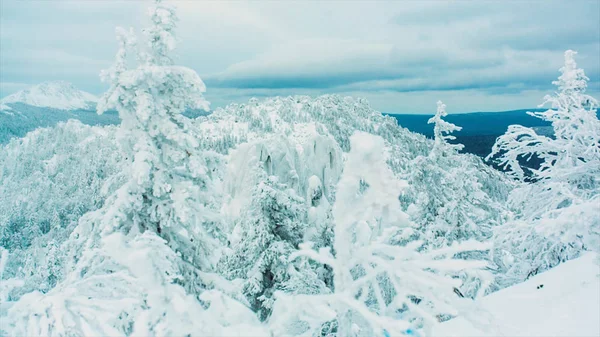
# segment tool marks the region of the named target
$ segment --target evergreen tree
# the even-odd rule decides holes
[[[190,122],[180,114],[187,108],[208,107],[201,94],[206,88],[196,73],[189,69],[170,65],[167,52],[173,49],[174,9],[157,1],[151,12],[152,26],[146,31],[150,40],[148,50],[139,54],[140,63],[133,70],[126,67],[126,49],[133,44],[133,38],[119,30],[121,47],[114,67],[106,75],[111,81],[111,87],[99,105],[99,112],[116,107],[122,120],[119,137],[123,152],[132,167],[126,173],[126,183],[106,199],[103,208],[83,216],[63,247],[71,256],[66,278],[47,294],[32,292],[22,297],[9,313],[7,322],[15,335],[89,336],[94,335],[126,336],[131,335],[189,335],[196,333],[207,335],[239,334],[238,326],[253,320],[251,312],[215,293],[202,291],[212,264],[210,258],[218,252],[215,238],[218,234],[219,218],[211,208],[216,190],[212,183],[211,173],[218,167],[220,155],[198,151],[198,143],[189,131]],[[234,306],[242,322],[234,322],[220,317]],[[254,321],[249,328],[257,334],[265,334]]]
[[[503,287],[514,284],[567,260],[578,256],[582,250],[598,250],[600,246],[600,213],[597,208],[600,201],[600,124],[597,114],[598,101],[585,93],[588,79],[583,70],[578,68],[574,59],[576,52],[567,49],[565,53],[565,62],[558,80],[553,82],[558,88],[558,93],[546,96],[542,105],[551,104],[550,109],[543,112],[527,113],[535,117],[551,122],[554,133],[552,137],[537,134],[533,129],[517,125],[510,126],[505,134],[498,138],[488,159],[494,158],[504,165],[515,179],[521,183],[511,193],[507,201],[516,214],[516,219],[498,230],[495,237],[496,245],[502,253],[498,283]],[[519,159],[527,159],[536,156],[544,161],[538,170],[520,166]]]
[[[112,201],[114,214],[105,214],[104,230],[130,230],[134,227],[141,232],[151,230],[164,237],[172,248],[195,266],[206,268],[211,265],[210,259],[216,248],[214,238],[219,236],[219,218],[212,208],[216,201],[212,185],[213,173],[220,163],[220,156],[215,153],[199,150],[199,144],[191,131],[191,121],[181,114],[187,109],[208,109],[208,103],[203,96],[205,85],[193,70],[175,65],[169,55],[176,45],[174,30],[177,19],[174,8],[157,1],[150,11],[151,26],[144,30],[148,43],[138,54],[138,66],[129,70],[126,63],[128,50],[135,45],[135,38],[123,30],[119,30],[120,47],[113,68],[102,75],[111,82],[111,88],[102,98],[98,106],[99,113],[112,108],[117,110],[122,120],[120,138],[125,154],[131,162],[132,167],[129,180]]]
[[[262,171],[258,185],[252,193],[252,201],[242,213],[236,225],[232,236],[231,251],[224,257],[219,267],[229,279],[243,278],[242,291],[254,310],[263,321],[269,316],[272,308],[273,292],[277,290],[284,290],[294,293],[317,293],[326,291],[325,285],[312,266],[307,261],[289,262],[289,256],[301,243],[308,226],[305,201],[284,184],[280,184],[275,176],[268,176]]]
[[[598,101],[585,93],[588,79],[583,70],[578,68],[574,59],[576,52],[568,49],[565,53],[565,65],[560,70],[562,75],[552,83],[558,87],[558,92],[554,95],[547,95],[540,106],[551,104],[550,109],[543,112],[529,112],[530,115],[552,123],[555,137],[549,137],[537,134],[533,129],[517,125],[511,125],[506,133],[498,138],[488,159],[498,156],[498,161],[506,167],[515,178],[523,180],[526,172],[532,174],[534,179],[541,179],[547,182],[568,184],[585,192],[597,193],[600,173],[600,123],[597,114]],[[518,158],[529,158],[534,155],[543,160],[539,169],[533,169],[522,167],[519,163]]]
[[[447,115],[444,103],[438,102],[437,114],[428,121],[434,124],[434,145],[428,156],[419,156],[411,162],[413,169],[408,175],[409,188],[403,200],[407,208],[407,212],[416,224],[427,249],[438,249],[454,243],[470,240],[485,242],[492,238],[492,229],[504,221],[507,213],[503,206],[493,200],[483,189],[482,184],[478,181],[477,166],[473,166],[469,160],[469,155],[458,154],[462,144],[449,144],[448,140],[456,139],[451,133],[461,128],[442,119]],[[466,296],[475,297],[482,288],[489,285],[490,280],[483,278],[467,278],[467,275],[462,275],[464,281],[460,290]],[[489,259],[487,252],[472,251],[461,255],[466,258],[481,260]]]
[[[451,135],[452,132],[462,130],[462,128],[446,121],[442,118],[447,116],[446,105],[442,102],[438,100],[436,114],[428,120],[428,124],[434,124],[434,146],[431,154],[434,156],[447,156],[455,153],[463,149],[463,144],[451,144],[447,142],[450,140],[454,140],[457,138]]]

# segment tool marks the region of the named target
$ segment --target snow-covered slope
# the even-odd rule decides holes
[[[39,84],[5,97],[0,102],[0,106],[4,110],[10,103],[21,103],[33,106],[59,109],[64,110],[89,109],[93,109],[97,101],[97,97],[89,93],[77,89],[70,83],[62,81],[46,82]]]
[[[443,337],[492,336],[600,336],[600,267],[597,254],[589,253],[579,258],[566,262],[548,271],[533,277],[527,281],[494,293],[480,300],[480,308],[484,318],[482,322],[475,325],[460,317],[441,324],[435,332],[435,336]]]

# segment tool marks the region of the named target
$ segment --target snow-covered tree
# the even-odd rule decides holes
[[[23,294],[35,290],[47,292],[65,277],[65,252],[61,247],[68,239],[83,214],[101,208],[107,195],[115,191],[123,182],[124,161],[115,140],[116,127],[90,127],[74,119],[51,128],[36,129],[23,138],[14,140],[0,149],[0,245],[9,251],[11,257],[6,266],[4,274],[5,278],[17,278],[23,281],[22,287],[14,288],[8,295],[8,300],[15,301]]]
[[[450,134],[455,131],[459,131],[463,128],[444,120],[443,117],[447,116],[446,105],[442,102],[438,100],[436,114],[428,120],[428,124],[434,124],[434,140],[435,144],[431,154],[436,155],[446,155],[451,154],[452,150],[459,151],[464,147],[462,144],[451,144],[447,142],[450,140],[454,140],[457,138]]]
[[[325,282],[328,275],[315,264],[305,260],[289,262],[289,255],[296,250],[301,242],[309,240],[319,247],[329,244],[331,236],[330,204],[327,199],[328,190],[323,186],[322,181],[334,181],[337,167],[335,162],[340,161],[339,152],[330,139],[314,133],[314,125],[297,124],[289,134],[282,134],[241,145],[231,153],[225,187],[228,197],[223,207],[223,214],[230,221],[232,226],[229,238],[229,249],[225,254],[218,268],[228,279],[241,279],[243,283],[241,291],[262,320],[266,319],[271,312],[273,291],[282,290],[292,293],[319,293],[328,291]]]
[[[326,290],[325,284],[306,261],[294,264],[289,262],[289,256],[300,244],[307,229],[307,209],[303,198],[298,197],[293,190],[278,182],[276,177],[264,175],[252,195],[252,201],[244,211],[235,226],[230,245],[232,251],[225,256],[218,269],[231,279],[239,278],[244,280],[242,292],[248,299],[253,309],[262,320],[266,319],[271,311],[274,291],[281,290],[303,293],[318,293]]]
[[[551,123],[555,134],[551,137],[537,134],[533,129],[517,125],[511,125],[506,133],[498,138],[488,158],[497,158],[509,171],[512,176],[523,182],[528,173],[533,179],[522,184],[512,191],[508,201],[517,216],[516,220],[497,230],[495,240],[502,257],[500,280],[502,286],[510,285],[576,256],[584,249],[598,250],[600,246],[600,167],[600,122],[597,116],[598,101],[585,93],[588,79],[582,69],[577,68],[574,58],[576,52],[569,50],[565,52],[565,64],[560,70],[561,74],[555,84],[559,89],[555,94],[546,96],[542,105],[551,104],[549,111],[528,113]],[[538,170],[520,166],[519,159],[526,159],[536,156],[544,161]]]
[[[329,266],[333,272],[333,293],[317,295],[292,295],[281,293],[277,295],[273,315],[269,322],[275,334],[290,334],[302,336],[312,336],[320,334],[323,327],[333,324],[335,336],[397,336],[408,335],[419,329],[429,332],[431,327],[446,315],[456,315],[461,300],[452,289],[460,286],[460,280],[449,276],[456,272],[482,266],[481,262],[457,260],[453,258],[456,254],[468,249],[485,249],[484,244],[474,243],[468,247],[453,246],[426,252],[419,252],[422,242],[414,241],[402,246],[391,244],[394,237],[403,229],[411,226],[407,216],[401,211],[398,197],[407,184],[396,179],[385,163],[383,138],[358,132],[351,138],[351,150],[348,155],[343,174],[337,186],[337,193],[333,213],[335,221],[333,249],[322,248],[317,251],[313,250],[310,244],[305,244],[292,258],[304,256]]]
[[[16,288],[20,288],[24,285],[24,281],[19,278],[10,277],[5,275],[6,266],[7,266],[10,254],[8,250],[7,250],[0,246],[0,280],[3,282],[0,282],[0,317],[6,316],[6,312],[12,305],[10,298],[10,294],[12,290]],[[0,328],[0,334],[4,335],[8,335],[8,327],[1,323]]]
[[[600,123],[597,114],[598,101],[585,93],[588,79],[585,75],[583,69],[578,69],[574,57],[577,53],[568,49],[565,53],[565,65],[560,70],[562,75],[552,83],[558,87],[558,92],[554,95],[547,95],[541,106],[550,104],[550,109],[542,112],[529,112],[530,115],[552,123],[554,137],[539,135],[532,129],[518,125],[511,125],[506,133],[498,138],[488,159],[497,156],[499,161],[505,166],[514,177],[522,180],[527,170],[537,179],[550,180],[554,183],[565,183],[584,191],[598,188],[600,173]],[[534,155],[538,157],[543,161],[539,169],[533,169],[520,166],[518,158],[529,158]]]
[[[138,52],[138,67],[127,69],[127,53],[135,43],[135,38],[123,30],[118,30],[120,46],[114,67],[102,76],[111,83],[111,87],[98,104],[99,113],[112,108],[117,110],[122,120],[120,138],[125,154],[132,163],[130,179],[112,201],[114,210],[105,214],[103,228],[108,228],[127,231],[134,227],[141,231],[149,230],[157,232],[186,260],[199,267],[211,266],[209,258],[215,251],[214,237],[219,236],[220,227],[218,217],[211,207],[216,203],[213,173],[220,164],[221,158],[215,153],[199,150],[199,144],[190,130],[192,122],[181,114],[187,109],[208,109],[208,103],[203,96],[205,85],[195,72],[188,68],[173,65],[169,53],[176,47],[174,30],[177,19],[173,7],[156,0],[156,5],[150,9],[151,26],[144,31],[147,37],[147,47]]]
[[[474,165],[469,155],[458,154],[462,144],[450,144],[446,141],[454,139],[451,133],[462,128],[444,121],[442,117],[446,116],[445,105],[439,101],[436,115],[428,121],[434,125],[435,144],[428,156],[419,156],[410,162],[412,169],[407,176],[409,186],[402,200],[411,218],[418,226],[418,231],[425,242],[425,249],[437,249],[458,242],[469,240],[485,242],[492,237],[492,229],[503,222],[507,212],[505,208],[486,193],[478,178],[483,167]],[[478,292],[483,280],[476,279],[465,279],[461,291],[465,296],[474,297]],[[470,252],[462,256],[474,259],[488,259],[487,252]]]
[[[94,335],[189,335],[196,333],[207,335],[238,334],[245,330],[251,334],[264,334],[251,311],[218,291],[203,291],[208,283],[217,288],[227,288],[227,282],[216,286],[214,277],[205,276],[219,250],[216,239],[219,234],[219,216],[212,208],[217,203],[218,185],[212,183],[214,171],[220,168],[221,155],[198,150],[198,143],[190,131],[191,122],[181,114],[185,109],[209,106],[202,96],[205,86],[193,70],[171,65],[166,53],[174,48],[172,30],[175,19],[173,9],[158,1],[151,11],[152,25],[148,32],[149,48],[141,53],[137,67],[129,70],[126,65],[126,49],[132,45],[132,37],[120,35],[121,46],[115,65],[104,77],[111,80],[111,87],[99,105],[99,112],[116,107],[122,120],[118,137],[123,153],[130,166],[123,172],[125,183],[105,200],[102,208],[84,215],[61,248],[68,254],[65,277],[48,293],[32,292],[23,296],[9,310],[7,320],[13,335],[89,336]],[[234,321],[221,316],[233,306],[240,316]],[[250,328],[239,330],[220,329],[244,324],[251,320]]]
[[[224,182],[225,197],[222,214],[230,226],[229,247],[218,268],[229,280],[242,279],[242,292],[262,320],[270,315],[273,298],[272,293],[276,290],[284,290],[290,293],[319,293],[329,291],[326,285],[329,273],[314,262],[300,259],[291,263],[287,257],[304,241],[312,241],[318,248],[330,244],[332,235],[330,198],[341,169],[342,158],[340,149],[330,136],[317,123],[296,123],[284,131],[280,129],[272,135],[261,135],[257,140],[242,144],[230,153],[228,169]],[[279,117],[276,111],[272,111],[274,119]],[[258,109],[257,114],[264,113]]]
[[[181,283],[185,281],[178,268],[180,257],[155,233],[148,231],[134,237],[127,237],[119,232],[104,236],[98,247],[85,252],[75,271],[69,274],[68,278],[47,294],[33,292],[25,295],[10,308],[8,318],[4,321],[9,327],[12,335],[26,336],[183,336],[195,334],[206,335],[263,335],[267,334],[249,309],[216,291],[208,291],[199,295],[200,302],[197,297],[187,293]],[[224,312],[231,316],[225,317]]]

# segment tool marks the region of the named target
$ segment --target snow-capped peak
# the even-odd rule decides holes
[[[0,101],[0,105],[4,106],[11,103],[22,103],[39,107],[46,107],[64,110],[87,109],[93,109],[99,98],[91,94],[77,89],[71,83],[63,81],[57,81],[53,82],[45,82],[31,87],[5,97]]]

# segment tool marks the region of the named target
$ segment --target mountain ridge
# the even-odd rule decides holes
[[[53,81],[49,82],[43,82],[12,94],[0,99],[0,110],[12,110],[11,104],[20,103],[37,107],[52,108],[62,110],[89,110],[94,109],[98,99],[95,95],[78,89],[70,82],[62,81]]]

